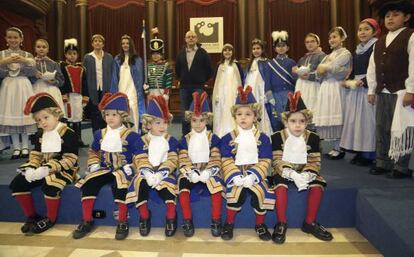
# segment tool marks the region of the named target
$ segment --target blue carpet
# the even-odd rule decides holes
[[[414,187],[410,188],[393,188],[359,189],[356,201],[356,227],[384,256],[413,257],[414,253]]]

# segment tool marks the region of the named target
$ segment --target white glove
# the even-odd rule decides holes
[[[156,182],[155,174],[151,173],[147,172],[149,173],[145,173],[144,177],[148,185],[152,187]]]
[[[169,95],[167,94],[163,94],[164,99],[168,102],[169,98]]]
[[[100,165],[101,164],[91,164],[93,165],[89,166],[89,173],[92,173],[99,170],[101,168]]]
[[[240,175],[241,176],[236,176],[233,180],[233,184],[236,186],[243,186],[244,184],[244,177]]]
[[[192,170],[190,174],[188,175],[190,182],[194,183],[198,183],[200,181],[200,177],[199,173],[195,170]]]
[[[252,174],[248,174],[250,175],[247,175],[244,179],[243,187],[248,188],[252,187],[255,184],[256,180],[256,176]]]
[[[26,170],[25,168],[25,172],[24,174],[25,178],[29,183],[33,181],[34,181],[33,176],[33,175],[35,171],[35,169],[31,168],[27,168]]]
[[[211,174],[211,171],[208,169],[206,169],[202,171],[199,177],[199,180],[204,183],[206,183],[206,181],[210,178]]]
[[[291,177],[298,189],[298,191],[306,190],[308,186],[308,183],[306,179],[300,174],[295,171],[294,171],[292,172],[291,173]]]
[[[158,172],[154,174],[154,183],[152,187],[154,188],[160,184],[163,179],[163,175],[160,173]]]
[[[305,181],[306,179],[306,181],[308,184],[316,179],[317,175],[315,173],[309,172],[302,172],[300,175],[302,176]]]
[[[149,89],[149,85],[147,84],[143,84],[143,88],[145,91]]]
[[[292,181],[293,180],[298,189],[298,191],[301,191],[307,189],[308,185],[307,179],[305,179],[305,177],[298,173],[294,170],[290,168],[284,168],[282,172],[282,177]]]
[[[48,175],[49,175],[50,168],[46,166],[42,166],[38,168],[34,171],[34,172],[32,176],[33,181],[34,180],[38,180],[42,179]]]
[[[269,101],[270,104],[274,106],[276,103],[275,99],[273,98],[272,97]]]
[[[131,176],[133,173],[133,171],[130,164],[127,164],[123,166],[124,173],[128,176]]]
[[[210,168],[209,171],[211,175],[209,176],[213,176],[217,175],[220,170],[220,167],[216,166],[214,166]]]

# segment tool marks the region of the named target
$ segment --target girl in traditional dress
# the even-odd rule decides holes
[[[27,158],[29,154],[28,145],[29,147],[29,134],[35,133],[37,129],[34,119],[30,116],[23,113],[23,108],[28,98],[34,94],[32,85],[28,77],[34,75],[36,71],[35,62],[31,54],[20,49],[23,41],[23,33],[18,27],[11,27],[6,30],[5,38],[9,48],[0,52],[0,78],[3,79],[0,88],[0,135],[11,135],[14,150],[11,159]]]
[[[303,100],[305,104],[309,110],[314,111],[314,106],[316,105],[320,84],[316,76],[316,69],[317,67],[326,55],[320,48],[320,39],[317,35],[313,33],[309,33],[305,38],[305,45],[308,52],[299,60],[297,66],[299,67],[293,69],[293,73],[297,75],[299,78],[296,82],[296,86],[295,91],[300,91]]]
[[[130,111],[131,120],[134,124],[133,130],[139,132],[140,122],[145,111],[145,102],[143,86],[143,80],[144,68],[142,59],[137,55],[133,39],[127,35],[121,36],[121,51],[115,58],[113,64],[111,90],[112,93],[121,92],[128,96],[131,112]]]
[[[350,72],[352,59],[352,55],[347,49],[342,46],[347,37],[345,30],[341,27],[334,27],[329,33],[329,41],[332,51],[329,55],[324,58],[317,69],[317,76],[321,77],[322,79],[321,87],[318,96],[318,101],[315,107],[315,111],[314,122],[318,133],[322,139],[334,141],[334,147],[327,155],[328,158],[333,159],[343,159],[346,153],[340,149],[339,145],[342,132],[343,118],[343,112],[341,94],[342,89],[341,82],[346,79]]]
[[[245,73],[244,87],[250,86],[252,88],[252,92],[259,105],[261,106],[262,111],[260,117],[258,117],[259,124],[258,125],[260,130],[268,136],[270,137],[273,132],[270,117],[274,116],[273,115],[272,108],[268,108],[269,104],[274,105],[275,103],[272,93],[270,89],[265,87],[266,74],[268,74],[267,67],[267,60],[265,52],[265,43],[261,40],[256,38],[251,42],[252,52],[251,57]]]
[[[375,106],[368,103],[368,84],[366,78],[366,73],[368,68],[369,60],[375,44],[380,33],[380,27],[375,19],[368,18],[364,20],[359,24],[358,33],[358,37],[361,42],[357,47],[353,60],[353,69],[349,80],[345,81],[343,85],[345,88],[344,93],[344,125],[341,138],[340,147],[349,150],[358,152],[351,161],[352,164],[363,165],[371,165],[375,157],[375,128],[376,124],[375,119]]]
[[[44,39],[37,39],[35,45],[35,49],[36,57],[35,57],[37,72],[35,76],[31,78],[33,85],[33,89],[35,93],[44,92],[48,93],[55,99],[62,111],[64,111],[64,106],[62,96],[59,87],[62,87],[64,82],[64,78],[60,68],[59,64],[49,58],[47,55],[49,51],[49,46],[48,42]]]
[[[213,111],[214,115],[213,126],[213,131],[217,136],[221,137],[233,130],[236,126],[231,114],[231,108],[237,96],[237,88],[242,84],[243,74],[241,66],[235,59],[233,50],[235,50],[231,44],[225,44],[222,50],[221,60],[216,72],[216,78],[213,91]]]

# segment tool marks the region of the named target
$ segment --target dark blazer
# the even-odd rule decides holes
[[[84,56],[83,65],[86,70],[86,75],[89,95],[90,99],[95,105],[99,104],[97,89],[96,70],[95,58],[89,53]],[[113,58],[111,54],[104,52],[102,64],[103,68],[103,83],[102,88],[103,92],[109,92],[111,84],[112,70]]]
[[[205,49],[201,48],[201,45],[198,45],[198,48],[196,52],[190,69],[188,69],[188,65],[186,57],[186,47],[182,48],[178,54],[175,67],[176,77],[180,82],[180,86],[183,88],[203,88],[204,85],[211,76],[212,74],[212,67],[210,58],[208,54]]]

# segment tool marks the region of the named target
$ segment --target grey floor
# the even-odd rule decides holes
[[[353,157],[353,154],[347,154],[345,159],[336,161],[332,161],[324,158],[322,161],[322,169],[321,173],[328,182],[328,187],[346,188],[353,187],[361,188],[382,187],[410,187],[414,186],[414,179],[407,179],[395,180],[389,179],[384,176],[373,176],[368,174],[369,167],[361,167],[349,164],[349,160]],[[9,160],[12,150],[5,150],[0,156],[0,184],[9,184],[12,179],[15,175],[16,169],[24,160]],[[178,139],[181,134],[181,123],[173,122],[169,129],[170,133]],[[80,158],[81,172],[86,168],[87,148],[82,148],[80,151]],[[82,137],[85,143],[90,143],[92,139],[92,133],[91,129],[82,129]],[[323,152],[328,152],[331,148],[330,143],[324,142],[322,144]],[[414,170],[414,159],[412,154],[410,168]]]

